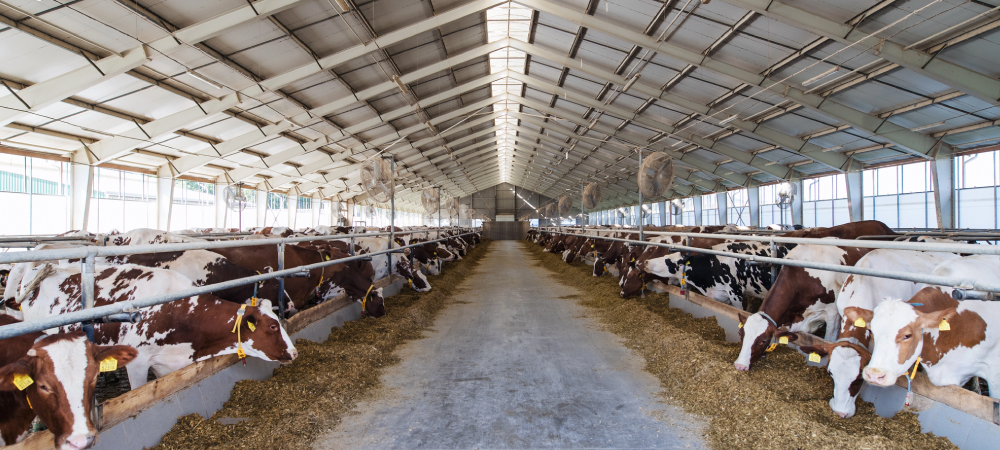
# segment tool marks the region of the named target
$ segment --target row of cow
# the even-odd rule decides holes
[[[196,362],[216,356],[232,354],[288,364],[296,358],[297,351],[271,301],[278,298],[277,279],[212,292],[142,309],[138,323],[96,323],[93,343],[87,339],[78,324],[0,341],[0,446],[24,439],[36,418],[54,433],[56,446],[65,449],[89,448],[97,435],[91,415],[98,372],[125,366],[132,389],[145,384],[150,369],[157,378]],[[443,242],[428,242],[427,233],[399,230],[392,243],[387,236],[354,238],[323,238],[284,245],[284,265],[286,269],[412,245],[391,257],[384,253],[362,260],[324,266],[284,280],[289,313],[344,295],[362,304],[362,314],[379,317],[386,313],[381,288],[375,288],[375,282],[392,274],[401,275],[418,292],[431,290],[423,271],[439,274],[443,262],[458,260],[481,239],[478,234],[460,236],[455,230],[442,231]],[[95,306],[151,297],[278,270],[278,245],[252,245],[204,250],[171,251],[98,258],[95,265]],[[81,309],[82,305],[82,273],[79,259],[15,264],[9,270],[0,311],[0,325],[36,320]],[[141,229],[119,234],[103,235],[74,231],[65,234],[81,237],[97,245],[134,245],[194,242],[202,240],[187,234]],[[258,231],[247,239],[321,235],[267,229]],[[57,243],[39,245],[35,250],[66,248],[82,244]],[[327,236],[357,231],[351,229],[333,230]]]
[[[748,296],[762,301],[757,313],[739,315],[740,352],[733,367],[744,372],[780,343],[794,342],[800,332],[820,335],[832,343],[820,346],[803,346],[799,349],[814,358],[828,356],[828,369],[835,383],[830,406],[839,417],[848,418],[855,414],[855,402],[864,381],[877,386],[893,386],[897,378],[922,367],[933,385],[963,385],[975,376],[986,381],[994,398],[1000,397],[1000,304],[986,301],[953,299],[949,287],[784,265],[775,267],[732,257],[671,250],[667,247],[632,244],[607,238],[639,240],[636,230],[566,234],[532,230],[527,238],[553,252],[561,252],[568,263],[583,254],[594,257],[594,277],[611,272],[618,276],[623,299],[662,284],[674,284],[738,308]],[[645,240],[725,252],[811,262],[982,280],[1000,280],[1000,256],[973,256],[942,252],[878,249],[814,244],[768,244],[703,236],[687,240],[675,236],[655,236]],[[855,239],[866,236],[889,236],[897,234],[879,221],[863,221],[833,227],[796,230],[778,236],[787,237]],[[709,233],[732,231],[721,227],[659,227],[646,230]],[[933,238],[909,238],[925,242],[951,242]]]

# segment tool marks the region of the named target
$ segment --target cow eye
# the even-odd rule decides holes
[[[47,394],[51,392],[48,386],[43,384],[39,384],[38,387],[41,391]]]
[[[272,331],[276,331],[278,330],[278,326],[276,324],[272,324],[270,327],[270,328]]]
[[[910,339],[912,338],[912,334],[906,334],[908,335],[904,335],[902,339],[903,340],[905,341]]]

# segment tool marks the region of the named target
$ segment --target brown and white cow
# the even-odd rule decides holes
[[[250,270],[263,273],[278,270],[278,256],[277,245],[254,246],[212,249],[211,251],[220,254],[233,263]],[[336,264],[322,268],[311,270],[308,277],[294,277],[285,279],[285,293],[294,309],[304,309],[320,288],[324,281],[329,279],[337,269]],[[316,249],[297,245],[285,245],[285,269],[304,266],[326,261],[326,257]],[[379,290],[374,290],[368,298],[366,313],[374,317],[384,316],[384,301]],[[363,264],[359,264],[360,271],[351,268],[355,266],[345,267],[354,276],[367,277],[363,269]],[[269,280],[262,283],[262,287],[277,286],[278,280]],[[376,280],[373,278],[369,280],[369,286]]]
[[[0,341],[0,446],[13,444],[27,436],[36,415],[53,434],[55,447],[64,450],[76,450],[90,447],[96,439],[96,430],[91,414],[100,361],[114,359],[117,366],[125,366],[135,358],[138,352],[130,346],[100,346],[90,343],[82,332],[63,333],[50,336],[37,332]],[[0,326],[20,322],[11,316],[0,315]]]
[[[204,242],[204,239],[158,230],[146,228],[138,228],[128,232],[111,236],[106,245],[120,246],[135,245],[161,244],[172,243]]]
[[[179,252],[164,252],[145,254],[136,254],[97,258],[95,263],[116,265],[127,264],[135,264],[141,266],[171,270],[179,273],[190,279],[197,287],[258,275],[256,271],[244,268],[230,261],[218,253],[206,250],[188,250]],[[254,297],[268,299],[276,299],[278,292],[277,282],[270,281],[262,283],[243,285],[211,293],[230,302],[245,303]]]
[[[860,275],[849,275],[837,296],[836,304],[841,318],[840,331],[836,342],[814,347],[804,346],[799,349],[806,353],[816,353],[822,357],[829,355],[827,368],[834,381],[833,395],[829,403],[833,411],[844,419],[854,415],[856,398],[863,382],[861,371],[868,361],[871,335],[868,327],[876,306],[886,299],[899,297],[908,298],[916,294],[923,286],[907,281]],[[877,249],[870,252],[859,260],[855,267],[877,269],[890,267],[894,270],[910,273],[931,273],[940,264],[960,257],[952,253]],[[794,342],[796,335],[790,334],[789,338]]]
[[[758,312],[748,317],[740,315],[741,352],[734,365],[737,370],[747,371],[753,362],[761,358],[781,327],[795,324],[793,331],[814,331],[825,322],[827,340],[834,340],[837,333],[836,323],[838,318],[835,302],[836,296],[846,280],[848,274],[798,267],[786,266],[779,271],[775,282],[762,303]],[[855,265],[870,249],[821,245],[798,245],[787,254],[784,259],[808,261],[847,266]],[[794,237],[829,238],[851,239],[868,235],[891,235],[895,233],[883,223],[876,221],[851,222],[830,228],[809,229],[785,234]]]
[[[1000,367],[1000,329],[996,326],[1000,321],[1000,303],[989,301],[969,300],[957,301],[950,296],[951,288],[937,287],[925,287],[908,300],[894,299],[885,301],[875,307],[870,326],[873,346],[871,359],[863,371],[865,381],[877,386],[889,386],[895,383],[897,378],[911,370],[918,360],[932,383],[939,386],[952,385],[964,385],[972,376],[979,376],[988,382],[991,397],[1000,398]],[[947,261],[934,270],[935,274],[947,275],[960,273],[962,278],[993,280],[1000,278],[1000,259],[996,256],[975,256]]]
[[[140,323],[112,323],[95,325],[95,341],[103,345],[128,345],[138,349],[138,355],[128,369],[130,383],[133,389],[146,383],[148,369],[152,369],[157,378],[196,362],[218,355],[235,354],[240,348],[249,356],[271,361],[290,362],[297,356],[297,350],[272,310],[270,300],[262,300],[257,307],[236,304],[208,294],[204,294],[142,309]],[[192,281],[176,272],[133,265],[97,266],[95,273],[95,292],[96,306],[151,297],[194,287]],[[79,265],[53,267],[54,272],[40,282],[37,289],[30,293],[21,305],[25,321],[36,320],[81,309],[81,277]],[[61,327],[60,332],[76,331],[80,325]],[[234,326],[240,310],[245,313],[238,329]],[[32,270],[25,278],[32,279],[40,267]]]

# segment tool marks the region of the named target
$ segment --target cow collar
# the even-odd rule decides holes
[[[366,314],[366,307],[367,299],[371,292],[374,287],[374,282],[369,288],[362,300],[362,314]]]
[[[778,328],[778,326],[776,322],[771,316],[766,313],[761,311],[760,313],[762,317],[763,317],[769,322],[776,328]]]
[[[242,304],[236,314],[236,320],[232,332],[237,334],[237,357],[242,360],[244,367],[246,364],[246,354],[242,346],[241,328],[240,326],[246,312],[247,306],[246,304]],[[251,332],[255,331],[255,326],[248,321],[248,326]],[[256,297],[252,301],[255,307],[256,305]]]

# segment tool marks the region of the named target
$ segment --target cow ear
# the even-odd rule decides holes
[[[112,358],[116,360],[118,366],[123,366],[134,360],[138,355],[138,351],[133,347],[125,345],[117,345],[113,346],[94,346],[93,351],[94,359],[99,362]]]
[[[815,353],[822,357],[828,356],[830,349],[826,346],[801,346],[799,350],[807,354]]]
[[[9,364],[0,368],[0,392],[9,391],[17,391],[21,390],[14,383],[15,378],[20,379],[24,376],[32,376],[32,371],[30,366],[26,361],[22,359]]]
[[[745,324],[747,319],[747,316],[741,313],[738,314],[739,323],[741,324]]]
[[[798,334],[790,331],[779,331],[776,336],[778,338],[786,337],[787,338],[789,342],[793,342],[797,340],[798,338]]]
[[[915,309],[918,317],[916,323],[921,328],[938,328],[943,320],[948,319],[957,314],[957,307],[955,306],[950,307],[935,311],[927,312],[926,313]]]

